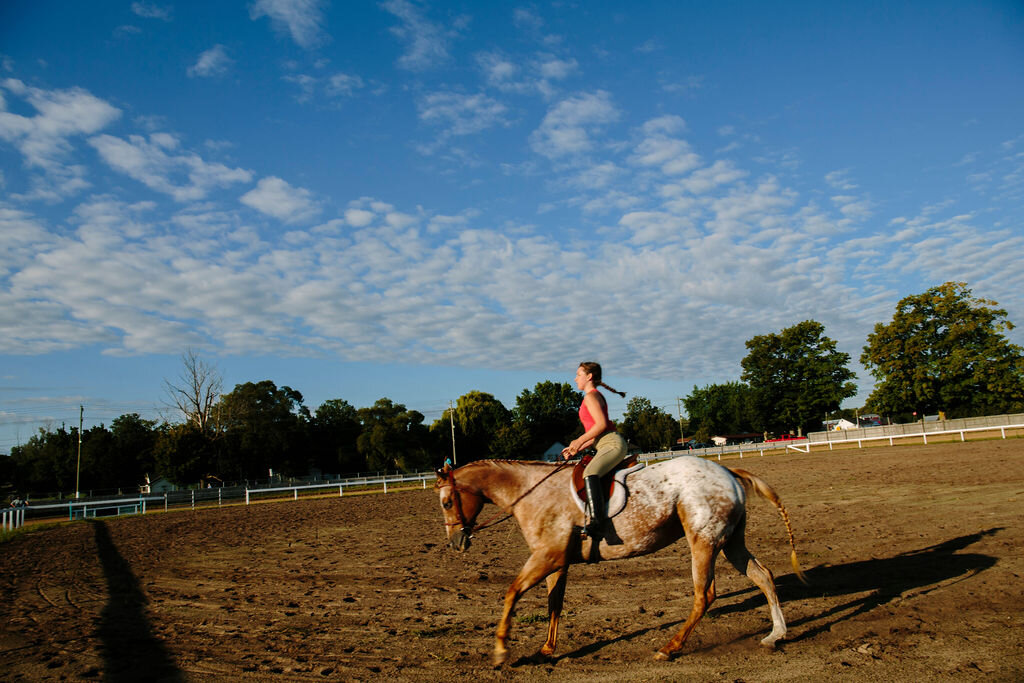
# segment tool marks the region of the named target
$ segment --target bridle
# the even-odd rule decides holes
[[[452,490],[452,502],[458,518],[458,522],[445,522],[445,527],[460,526],[460,530],[467,538],[471,538],[473,532],[478,530],[497,523],[498,522],[490,522],[485,525],[476,526],[469,521],[466,516],[463,508],[461,494],[463,492],[478,496],[478,492],[461,486],[456,483],[454,474],[454,470],[447,472],[445,479],[445,483],[439,485],[439,489],[449,486]],[[511,517],[511,515],[507,515],[506,518]]]

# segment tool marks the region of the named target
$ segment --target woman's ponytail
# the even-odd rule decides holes
[[[607,389],[611,392],[616,394],[623,398],[627,397],[626,396],[626,392],[620,392],[606,384],[603,381],[598,384]]]

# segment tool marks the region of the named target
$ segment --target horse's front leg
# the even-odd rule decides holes
[[[548,553],[535,552],[530,556],[517,576],[508,589],[505,596],[503,613],[497,627],[495,648],[493,660],[495,667],[501,666],[507,659],[508,653],[506,644],[515,605],[521,596],[547,576],[557,569],[557,564]]]
[[[567,565],[547,576],[549,622],[549,626],[547,639],[541,649],[540,654],[546,657],[551,657],[555,651],[559,620],[563,606],[567,579]]]

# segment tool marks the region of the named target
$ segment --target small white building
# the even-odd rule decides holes
[[[559,442],[555,442],[541,455],[541,460],[549,462],[558,462],[562,460],[561,454],[565,447],[564,445]]]
[[[145,483],[139,487],[141,494],[155,494],[164,493],[177,490],[176,486],[165,478],[161,476],[151,481],[148,473],[145,477]]]
[[[857,429],[858,425],[850,421],[843,418],[835,420],[828,420],[823,423],[827,431],[833,431],[853,429]]]

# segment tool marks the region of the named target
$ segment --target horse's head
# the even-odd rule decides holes
[[[444,469],[438,470],[435,488],[438,492],[445,522],[447,537],[452,548],[461,552],[467,550],[471,544],[472,533],[476,519],[484,503],[484,496],[480,491],[456,482],[455,471],[446,465]]]

